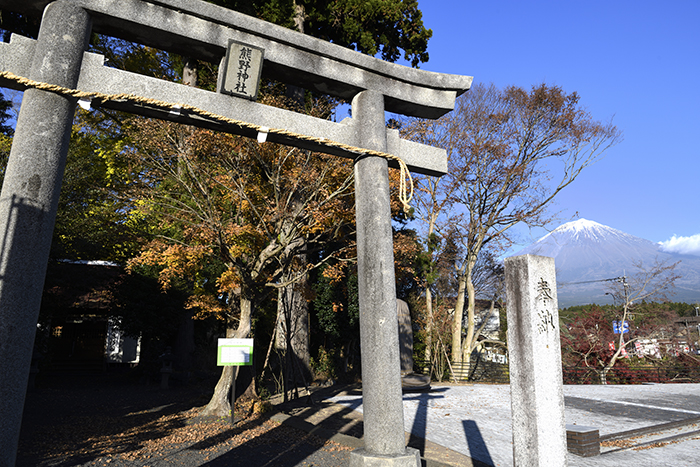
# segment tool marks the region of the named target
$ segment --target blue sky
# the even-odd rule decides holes
[[[424,70],[473,76],[475,83],[529,87],[544,82],[562,87],[566,91],[579,93],[582,103],[596,120],[612,121],[623,132],[624,141],[607,152],[606,157],[584,171],[576,181],[561,193],[553,209],[561,212],[562,224],[576,215],[655,242],[666,242],[676,237],[675,246],[700,255],[700,85],[700,0],[647,1],[643,0],[523,1],[418,0],[425,26],[434,32],[429,44],[430,61],[420,67]],[[522,246],[547,233],[539,229],[529,234],[524,228]]]
[[[529,87],[544,82],[580,94],[582,103],[596,120],[613,121],[623,133],[624,141],[607,152],[605,158],[585,170],[574,183],[561,193],[552,209],[564,223],[579,216],[655,242],[663,242],[681,252],[700,254],[700,87],[697,82],[700,77],[700,0],[672,0],[668,2],[641,0],[567,0],[529,1],[418,0],[425,26],[434,31],[429,46],[430,61],[420,66],[425,70],[473,76],[475,83]],[[514,251],[544,235],[547,231],[520,229],[521,241]]]

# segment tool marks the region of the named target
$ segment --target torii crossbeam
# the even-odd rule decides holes
[[[351,453],[351,465],[420,466],[416,452],[406,448],[404,436],[389,195],[387,154],[400,157],[412,171],[436,176],[447,172],[445,151],[400,139],[396,131],[386,129],[384,111],[435,119],[453,109],[456,96],[470,89],[471,77],[433,73],[390,63],[204,2],[189,0],[57,0],[0,0],[0,8],[28,13],[45,12],[37,41],[14,35],[10,44],[0,44],[0,85],[25,89],[0,201],[0,325],[0,467],[14,465],[32,349],[76,98],[34,87],[34,83],[47,83],[97,96],[91,104],[251,137],[267,132],[267,140],[355,159],[357,240],[365,439],[365,449]],[[268,106],[238,97],[198,89],[105,67],[101,56],[85,52],[91,30],[202,60],[222,64],[229,41],[235,40],[264,50],[263,76],[346,99],[352,99],[352,118],[336,123]],[[99,97],[125,93],[129,98],[115,99]],[[12,75],[25,77],[32,81],[17,82]]]

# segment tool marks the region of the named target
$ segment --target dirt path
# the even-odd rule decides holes
[[[255,415],[232,427],[227,420],[204,423],[192,423],[199,407],[206,404],[209,395],[200,387],[187,387],[163,390],[157,387],[121,383],[117,381],[99,381],[92,379],[37,389],[27,394],[17,462],[17,467],[56,466],[168,466],[174,465],[197,466],[283,466],[294,467],[304,465],[331,467],[346,465],[348,453],[352,448],[344,446],[272,420],[266,415]]]

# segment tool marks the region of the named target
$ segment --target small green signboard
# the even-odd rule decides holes
[[[253,345],[254,339],[218,338],[217,366],[247,366],[252,365]]]

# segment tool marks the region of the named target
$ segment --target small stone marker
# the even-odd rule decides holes
[[[397,299],[397,310],[398,320],[399,340],[400,352],[401,372],[402,376],[413,372],[413,339],[412,326],[410,312],[408,305],[404,300]]]
[[[413,371],[413,338],[412,325],[409,306],[404,300],[397,299],[397,307],[401,372],[401,385],[403,391],[424,391],[430,389],[430,375],[415,374]]]
[[[513,433],[514,467],[553,467],[566,466],[567,443],[565,425],[557,294],[554,262],[553,258],[531,255],[524,255],[505,259],[505,274],[507,297],[508,340]]]
[[[161,375],[161,389],[169,389],[169,380],[170,376],[173,372],[173,357],[171,347],[168,346],[163,354],[158,358],[161,362],[162,366],[160,371]]]

